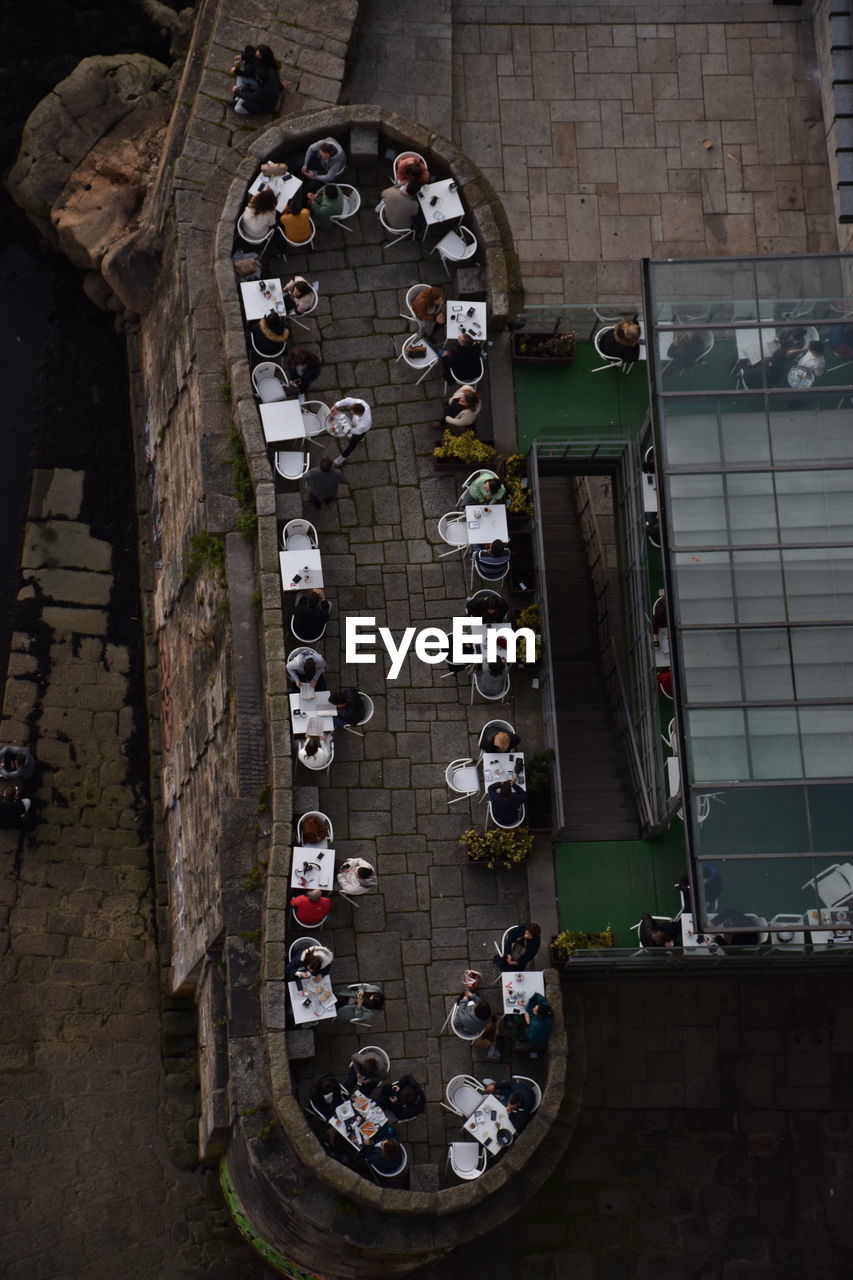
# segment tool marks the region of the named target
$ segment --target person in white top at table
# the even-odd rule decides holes
[[[293,652],[287,664],[286,669],[292,680],[296,692],[305,687],[316,690],[324,690],[326,686],[324,675],[326,664],[324,659],[317,651],[307,646]]]
[[[805,351],[795,362],[796,366],[812,372],[815,377],[820,377],[826,370],[826,361],[823,352],[823,344],[819,341],[811,341]]]
[[[251,196],[242,214],[242,225],[247,234],[256,239],[260,239],[277,224],[277,201],[275,192],[270,186],[266,186]]]
[[[334,466],[342,466],[345,460],[363,440],[372,425],[372,412],[367,402],[362,399],[354,397],[345,397],[335,403],[330,412],[331,418],[340,414],[347,413],[352,421],[348,445],[334,461]]]
[[[331,761],[333,754],[332,734],[325,732],[321,718],[317,716],[311,716],[307,723],[304,737],[300,740],[298,748],[298,760],[309,769],[318,770],[325,768]]]
[[[339,869],[337,876],[339,891],[352,896],[367,893],[376,888],[377,884],[377,878],[373,866],[365,860],[360,858],[351,858],[344,862]]]

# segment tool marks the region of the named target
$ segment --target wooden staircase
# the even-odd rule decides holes
[[[544,475],[539,480],[544,535],[547,597],[550,627],[550,645],[558,723],[558,741],[565,824],[559,835],[564,840],[590,841],[637,840],[640,836],[637,808],[619,735],[609,706],[600,657],[593,589],[578,516],[572,477]]]

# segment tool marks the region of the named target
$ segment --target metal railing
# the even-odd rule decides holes
[[[545,578],[545,556],[541,502],[538,482],[537,443],[534,443],[528,467],[528,483],[533,499],[533,541],[537,578],[539,583],[538,602],[542,619],[542,655],[540,665],[540,697],[545,742],[554,754],[552,777],[554,781],[552,788],[552,828],[559,831],[565,823],[558,736],[558,726],[554,677],[551,657],[550,626]]]

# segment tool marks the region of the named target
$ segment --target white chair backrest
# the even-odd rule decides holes
[[[429,285],[422,283],[418,283],[409,287],[406,293],[404,305],[408,314],[416,319],[413,312],[412,306],[414,299],[422,292],[429,288]]]
[[[374,714],[375,710],[375,706],[371,697],[363,692],[359,691],[363,706],[363,716],[358,722],[359,727],[364,725],[370,721]]]
[[[526,1084],[531,1090],[534,1096],[534,1109],[538,1109],[541,1104],[542,1094],[539,1084],[531,1078],[518,1075],[512,1075],[512,1081],[517,1081]]]
[[[317,817],[325,823],[329,833],[328,838],[319,842],[315,847],[324,849],[330,847],[334,843],[333,828],[333,824],[326,814],[321,811],[308,811],[299,817],[297,828],[297,843],[303,845],[302,831],[305,820],[310,817]]]
[[[256,354],[268,359],[269,359],[270,355],[279,356],[283,354],[287,345],[285,339],[279,349],[273,353],[261,351],[255,343],[254,333],[250,330],[250,342],[252,347]]]
[[[304,936],[295,940],[290,946],[288,955],[288,959],[292,961],[299,958],[301,952],[315,944],[316,939],[310,936],[306,937]]]
[[[334,215],[332,220],[335,221],[352,217],[358,212],[361,206],[361,196],[357,189],[353,186],[348,184],[336,183],[343,196],[344,206],[342,213],[338,215]]]
[[[300,541],[298,546],[293,543],[293,549],[308,547],[316,549],[318,545],[318,538],[316,530],[311,522],[300,517],[287,522],[283,528],[282,541],[284,549],[288,549],[294,539],[308,538],[308,542]]]
[[[237,230],[239,237],[247,243],[253,245],[265,245],[271,238],[275,230],[275,226],[272,227],[260,237],[255,236],[246,231],[244,220],[244,214],[241,214],[237,223]]]
[[[362,1056],[362,1060],[370,1056],[375,1057],[381,1068],[386,1077],[390,1070],[390,1059],[386,1051],[379,1047],[375,1046],[363,1046],[358,1052]]]
[[[420,160],[427,172],[430,170],[424,157],[418,153],[408,150],[395,157],[393,168],[393,174],[395,182],[398,180],[398,164],[404,156],[408,160],[416,159]]]
[[[371,1166],[372,1172],[380,1177],[387,1178],[391,1178],[399,1176],[405,1169],[408,1163],[408,1153],[406,1148],[401,1145],[401,1159],[399,1165],[394,1169],[387,1171],[382,1170],[374,1166]]]
[[[483,748],[483,744],[486,736],[502,731],[506,732],[512,736],[515,732],[514,727],[507,721],[500,719],[492,719],[486,723],[481,731],[478,741],[478,747]]]
[[[295,924],[302,928],[311,928],[317,930],[321,929],[325,924],[325,918],[313,924],[307,924],[298,918],[296,907],[291,906],[291,915]]]
[[[453,1110],[467,1118],[475,1111],[486,1095],[479,1081],[465,1074],[454,1076],[446,1085],[446,1094],[447,1102]]]
[[[275,453],[275,468],[278,474],[284,479],[295,480],[301,479],[307,472],[310,464],[310,458],[306,451],[281,451]]]
[[[495,472],[485,468],[481,468],[470,474],[463,484],[462,492],[463,496],[467,492],[471,485],[478,477],[494,479],[498,480],[499,476]]]

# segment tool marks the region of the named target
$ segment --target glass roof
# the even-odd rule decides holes
[[[694,874],[703,920],[724,908],[771,923],[849,903],[853,915],[853,255],[646,263],[646,343],[651,381],[669,632],[680,736],[681,774]]]

